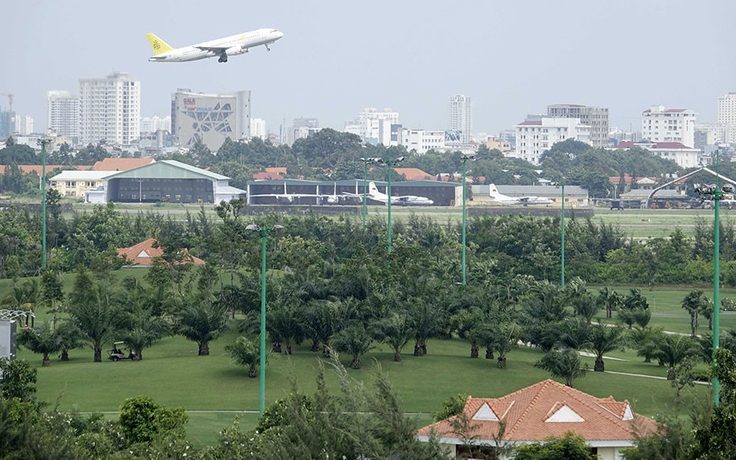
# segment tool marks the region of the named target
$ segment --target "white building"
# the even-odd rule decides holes
[[[14,132],[23,135],[28,135],[34,132],[34,121],[32,117],[27,115],[17,115],[15,118],[15,123]]]
[[[460,132],[460,143],[468,143],[472,138],[472,102],[470,97],[463,95],[457,95],[449,97],[448,108],[448,132]]]
[[[77,96],[73,96],[69,91],[57,91],[47,91],[47,128],[52,130],[58,135],[76,142],[79,137],[79,122],[80,118],[79,99]]]
[[[250,132],[251,138],[257,137],[265,140],[267,137],[266,125],[266,121],[262,119],[258,118],[251,118],[250,125]]]
[[[128,145],[140,137],[140,81],[130,78],[127,73],[119,72],[102,79],[79,79],[80,143],[84,145],[104,140],[108,143]]]
[[[160,130],[168,132],[171,132],[171,116],[166,116],[155,115],[152,117],[142,117],[140,121],[140,134],[149,133],[155,133]]]
[[[656,105],[642,112],[642,139],[652,142],[677,142],[691,148],[695,145],[695,131],[696,113],[688,109],[666,109],[661,105]]]
[[[399,131],[397,143],[399,145],[405,146],[407,151],[415,150],[416,153],[423,154],[430,150],[434,150],[439,152],[444,151],[445,132],[441,130],[427,131],[419,129],[408,129],[404,128]]]
[[[640,142],[634,142],[626,141],[620,143],[615,147],[608,150],[625,150],[636,147],[642,148],[647,150],[653,154],[665,159],[674,161],[679,166],[684,169],[699,167],[706,163],[701,150],[689,147],[677,142],[661,142],[657,143],[644,141]]]
[[[723,96],[718,98],[717,119],[718,124],[736,125],[736,93],[730,92]]]
[[[172,134],[177,138],[180,145],[184,147],[191,147],[198,138],[212,151],[217,151],[227,138],[234,141],[250,138],[250,91],[239,91],[232,94],[213,94],[195,93],[185,89],[180,89],[172,95]]]
[[[399,113],[389,108],[385,108],[383,112],[379,112],[376,108],[365,108],[359,115],[358,121],[359,127],[358,135],[366,141],[375,144],[382,144],[388,147],[391,143],[391,125],[395,125],[399,124]],[[353,130],[348,131],[348,126],[346,126],[346,132],[353,132]]]
[[[516,125],[516,151],[508,155],[523,159],[535,165],[539,165],[542,154],[556,143],[571,139],[590,144],[590,125],[583,124],[578,118],[548,118],[544,117],[539,120],[526,121]]]
[[[555,118],[578,118],[583,123],[591,126],[590,140],[593,147],[600,148],[608,147],[609,123],[609,108],[595,107],[573,104],[555,104],[547,107],[547,116]]]

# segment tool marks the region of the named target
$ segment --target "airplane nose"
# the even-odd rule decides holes
[[[280,31],[276,31],[275,34],[277,40],[283,37],[284,35],[284,33]]]

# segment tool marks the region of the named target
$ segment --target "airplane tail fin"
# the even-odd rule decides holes
[[[158,55],[175,49],[169,45],[161,39],[154,34],[149,32],[146,36],[153,50],[155,55]]]
[[[371,181],[370,183],[369,181],[369,192],[371,195],[375,195],[380,194],[380,193],[377,188],[375,182]]]
[[[490,184],[489,187],[489,195],[492,197],[496,197],[501,195],[497,188],[494,184]]]

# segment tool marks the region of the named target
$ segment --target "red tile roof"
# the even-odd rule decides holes
[[[470,432],[461,435],[454,430],[452,422],[459,416],[451,417],[420,429],[417,433],[420,437],[433,434],[445,438],[476,438],[480,441],[514,441],[518,442],[541,441],[550,436],[560,437],[570,430],[582,436],[588,441],[630,441],[634,439],[633,431],[641,435],[656,432],[657,423],[653,420],[635,413],[631,409],[628,401],[618,402],[611,397],[599,398],[551,380],[546,380],[499,398],[468,398],[463,411],[471,423]],[[505,422],[505,429],[498,440],[501,422]]]
[[[164,251],[160,248],[154,248],[153,245],[156,239],[150,238],[129,248],[118,248],[117,251],[119,257],[124,257],[126,265],[134,265],[142,267],[147,267],[152,265],[152,261],[154,257],[161,257]],[[187,249],[182,249],[193,265],[204,265],[205,263],[202,259],[189,255]]]
[[[89,170],[92,166],[84,165],[76,165],[72,166],[64,165],[50,165],[46,164],[46,171],[47,175],[55,169],[80,170]],[[18,165],[21,172],[25,174],[32,172],[36,172],[40,176],[42,173],[42,165]]]
[[[437,180],[437,177],[430,174],[420,169],[416,168],[394,168],[394,171],[400,175],[405,175],[406,179],[412,181],[433,180]]]
[[[106,158],[95,163],[91,168],[91,170],[100,171],[127,171],[132,169],[150,164],[156,161],[152,158]]]

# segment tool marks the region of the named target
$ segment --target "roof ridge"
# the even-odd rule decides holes
[[[616,415],[600,404],[601,398],[591,395],[576,389],[575,388],[565,387],[566,390],[573,390],[573,392],[568,392],[569,395],[585,406],[605,417],[611,420],[611,415]],[[616,416],[613,416],[612,421],[621,428],[628,429],[620,418]],[[579,393],[587,396],[590,398],[581,398],[574,393]],[[594,404],[590,404],[586,399],[591,399]]]
[[[526,388],[521,389],[516,392],[512,393],[507,396],[511,396],[534,387],[537,386],[536,393],[522,413],[517,419],[515,424],[509,430],[504,433],[504,438],[509,436],[523,423],[521,423],[529,412],[540,395],[545,388],[549,386],[550,382],[557,383],[549,379],[545,380]]]

